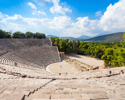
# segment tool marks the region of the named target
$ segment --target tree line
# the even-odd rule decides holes
[[[11,33],[3,31],[4,30],[0,30],[0,38],[11,38]]]
[[[7,31],[0,30],[0,38],[38,38],[39,39],[46,38],[46,35],[43,33],[38,33],[40,32],[33,33],[29,31],[25,33],[19,31],[15,32],[11,35],[11,33],[9,32],[5,32]]]
[[[105,43],[107,42],[88,42],[78,41],[72,40],[74,41],[70,41],[67,39],[61,39],[57,37],[51,37],[51,39],[53,46],[58,46],[60,52],[61,51],[67,53],[74,53],[84,55],[91,55],[93,57],[98,58],[104,60],[105,66],[109,66],[113,67],[120,66],[125,66],[125,33],[123,36],[124,40],[121,40],[121,42]]]

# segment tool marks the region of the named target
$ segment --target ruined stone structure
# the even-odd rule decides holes
[[[34,66],[32,67],[45,68],[47,65],[58,62],[60,61],[60,58],[58,54],[58,48],[55,46],[51,46],[51,41],[48,39],[6,39],[8,40],[4,39],[0,39],[1,54],[0,58],[1,60],[4,59],[9,60],[9,61],[14,63],[15,62],[27,65]],[[5,55],[2,55],[2,51],[3,53]]]
[[[63,57],[61,58],[66,57],[65,54],[65,52],[59,52],[60,57]]]
[[[125,74],[120,73],[121,70],[125,71],[125,67],[121,67],[108,69],[93,70],[89,71],[77,72],[74,69],[69,72],[65,74],[60,74],[62,75],[47,72],[45,69],[46,66],[52,63],[58,62],[60,61],[59,54],[57,47],[55,47],[51,46],[50,41],[51,40],[45,39],[46,40],[28,39],[11,39],[13,40],[5,39],[0,39],[0,49],[1,53],[0,60],[0,100],[125,100]],[[110,69],[112,72],[112,74],[109,74]],[[80,63],[75,61],[75,63],[79,64]],[[15,63],[16,61],[17,65],[15,67]]]

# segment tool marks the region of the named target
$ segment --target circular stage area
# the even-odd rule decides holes
[[[67,73],[73,70],[74,67],[70,64],[64,61],[61,62],[52,64],[51,64],[46,67],[46,69],[48,72],[57,73]]]

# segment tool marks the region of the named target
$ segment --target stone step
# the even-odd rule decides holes
[[[99,93],[97,94],[93,94],[94,98],[97,99],[108,99],[108,96],[104,93]]]
[[[77,95],[65,94],[51,94],[51,99],[74,99],[76,97],[81,97],[81,95]]]
[[[9,86],[11,87],[8,86],[5,91],[4,90],[2,94],[11,94],[15,91],[16,87],[17,86]]]
[[[25,98],[25,100],[37,100],[38,98],[38,100],[42,99],[46,100],[44,99],[50,99],[50,95],[49,94],[46,94],[42,95],[32,95],[28,97]]]

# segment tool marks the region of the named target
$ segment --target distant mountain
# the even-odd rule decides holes
[[[77,40],[77,38],[71,37],[60,37],[58,38],[64,39],[75,40]]]
[[[45,36],[48,37],[57,37],[59,36],[50,35]]]
[[[116,32],[118,33],[113,33],[99,36],[92,38],[84,40],[86,41],[90,41],[103,42],[121,42],[119,41],[123,40],[123,32]]]
[[[47,35],[47,37],[57,37],[61,39],[67,39],[72,40],[76,40],[78,38],[70,37],[60,37],[52,35]]]
[[[58,38],[65,39],[75,39],[77,38],[71,37],[60,37]]]
[[[62,39],[74,39],[74,37],[59,37]]]
[[[92,38],[92,37],[84,35],[81,36],[77,38],[82,39],[87,39]]]
[[[105,33],[101,33],[95,36],[95,37],[105,35],[106,35],[110,32],[103,32]]]
[[[86,41],[95,42],[93,41],[98,42],[121,42],[119,41],[123,40],[123,32],[119,32],[115,33],[107,34],[109,32],[104,32],[106,33],[102,33],[98,34],[96,37],[91,37],[84,35],[81,36],[77,38],[71,37],[60,37],[58,38],[65,39],[74,40],[79,41],[77,40],[82,41]],[[57,36],[51,35],[47,35],[47,37],[59,37]],[[102,34],[106,34],[107,35],[102,35]],[[101,36],[100,37],[100,35],[101,35]]]

